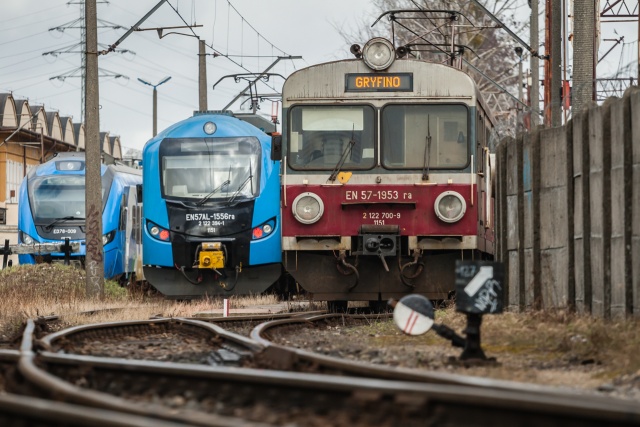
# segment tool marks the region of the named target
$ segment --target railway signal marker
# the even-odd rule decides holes
[[[434,323],[434,311],[433,306],[428,299],[420,295],[411,294],[404,297],[397,303],[394,309],[393,316],[394,321],[398,328],[408,335],[420,335],[425,333],[430,330]]]
[[[456,308],[458,312],[470,314],[497,314],[503,312],[504,278],[504,268],[502,263],[483,261],[476,261],[458,260],[456,263],[455,278],[456,294]]]

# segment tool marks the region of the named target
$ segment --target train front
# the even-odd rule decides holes
[[[433,299],[446,299],[454,288],[455,260],[479,255],[478,229],[482,213],[475,184],[474,155],[484,149],[476,147],[477,90],[470,77],[457,69],[412,58],[396,59],[392,44],[384,39],[374,39],[361,50],[353,47],[359,58],[316,65],[293,73],[283,86],[283,141],[282,204],[284,267],[300,285],[317,299],[331,301],[367,300],[381,302],[415,292]]]
[[[270,161],[271,137],[253,126],[227,114],[202,114],[185,120],[169,128],[147,143],[143,155],[143,260],[145,277],[155,288],[169,298],[188,299],[209,295],[221,295],[260,293],[273,284],[281,275],[281,244],[280,239],[278,162]]]
[[[42,243],[63,243],[65,239],[80,243],[80,251],[70,253],[70,263],[79,267],[84,267],[86,248],[85,203],[85,153],[58,153],[53,159],[32,169],[22,182],[19,195],[20,207],[18,222],[19,243],[26,246]],[[37,253],[19,254],[19,264],[34,264],[40,262],[64,263],[65,254],[60,252],[41,254]],[[106,245],[113,241],[115,230],[110,230],[102,239],[106,250],[104,263],[105,277],[110,278],[116,255],[106,249]],[[111,179],[103,178],[107,168],[101,165],[103,199],[110,194]],[[108,219],[103,213],[103,225]]]

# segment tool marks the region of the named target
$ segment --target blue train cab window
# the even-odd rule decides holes
[[[37,177],[29,180],[28,188],[31,207],[34,221],[37,222],[69,217],[85,220],[85,177],[82,175],[57,175],[55,176]]]
[[[375,167],[375,151],[374,147],[375,131],[374,109],[370,106],[363,105],[317,106],[293,106],[290,112],[290,129],[288,137],[288,160],[290,168],[304,170],[333,170],[342,157],[346,158],[341,170],[368,169]]]
[[[436,169],[460,169],[466,167],[469,157],[468,128],[468,108],[463,105],[450,105],[436,104],[424,105],[412,104],[406,105],[394,104],[384,107],[381,114],[381,136],[382,165],[389,169],[422,169],[426,167]]]
[[[233,137],[231,138],[179,139],[165,139],[160,145],[161,179],[162,194],[166,198],[199,200],[218,202],[232,200],[252,199],[260,194],[261,148],[258,138],[252,137]]]

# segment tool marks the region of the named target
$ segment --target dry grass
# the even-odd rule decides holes
[[[522,313],[504,313],[500,315],[488,315],[483,317],[482,332],[482,346],[487,354],[498,355],[526,355],[540,362],[553,364],[586,365],[592,364],[609,367],[609,374],[614,375],[625,372],[640,372],[640,319],[636,318],[631,319],[609,320],[561,311],[533,312]],[[436,320],[446,324],[460,333],[466,325],[466,317],[452,308],[438,312]]]
[[[17,337],[26,319],[50,315],[62,315],[62,326],[101,322],[148,319],[154,316],[171,317],[188,317],[223,307],[223,297],[183,302],[166,300],[160,296],[151,296],[140,293],[130,293],[113,282],[106,282],[104,299],[92,299],[85,296],[85,271],[58,265],[41,264],[33,266],[20,266],[0,271],[0,341],[8,341]],[[640,372],[640,318],[610,321],[558,311],[548,312],[508,313],[484,316],[482,328],[482,346],[486,353],[501,360],[508,358],[526,358],[528,362],[552,366],[608,365],[607,375]],[[371,336],[380,336],[380,346],[407,345],[441,346],[450,349],[450,345],[432,331],[421,337],[407,337],[402,335],[391,322],[376,322],[371,325]],[[275,295],[258,295],[246,297],[230,296],[232,308],[238,309],[279,303]],[[436,321],[447,325],[462,335],[466,324],[466,317],[451,308],[437,311]],[[291,302],[288,309],[296,312],[296,302]],[[315,304],[312,309],[322,308],[322,304]]]
[[[76,268],[49,264],[23,265],[0,271],[0,337],[2,341],[10,341],[16,339],[25,321],[43,316],[57,315],[62,317],[62,326],[69,326],[90,323],[132,320],[143,320],[154,316],[177,317],[190,317],[196,313],[216,309],[223,309],[223,298],[210,298],[189,302],[182,302],[166,300],[160,296],[151,296],[138,292],[131,293],[114,282],[110,281],[105,282],[105,294],[103,298],[87,298],[85,290],[85,272]],[[271,294],[245,297],[230,297],[234,308],[277,303],[277,298]]]

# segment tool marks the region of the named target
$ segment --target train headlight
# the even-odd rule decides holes
[[[170,237],[170,233],[169,231],[150,222],[148,222],[147,225],[147,229],[151,236],[159,240],[166,241],[168,241]]]
[[[272,233],[275,228],[275,219],[271,219],[266,222],[252,229],[252,240],[256,240],[264,238],[268,236]]]
[[[466,211],[466,203],[463,197],[458,193],[454,191],[445,191],[438,196],[435,201],[435,212],[438,218],[443,221],[449,223],[453,223],[459,221],[464,215]]]
[[[32,237],[25,233],[21,231],[19,233],[19,238],[22,243],[29,245],[31,245],[35,243],[35,241]]]
[[[373,38],[365,44],[362,50],[363,60],[368,67],[374,70],[385,70],[391,66],[395,59],[395,50],[392,43],[388,40],[384,38]]]
[[[203,127],[204,132],[208,135],[212,135],[217,129],[215,123],[208,121],[210,122],[206,122]]]
[[[113,230],[107,233],[102,236],[102,240],[103,246],[105,246],[113,240],[115,236],[115,230]]]
[[[310,192],[306,192],[297,196],[294,200],[292,206],[293,215],[298,221],[304,224],[312,224],[318,221],[322,217],[324,210],[324,204],[319,196]]]

